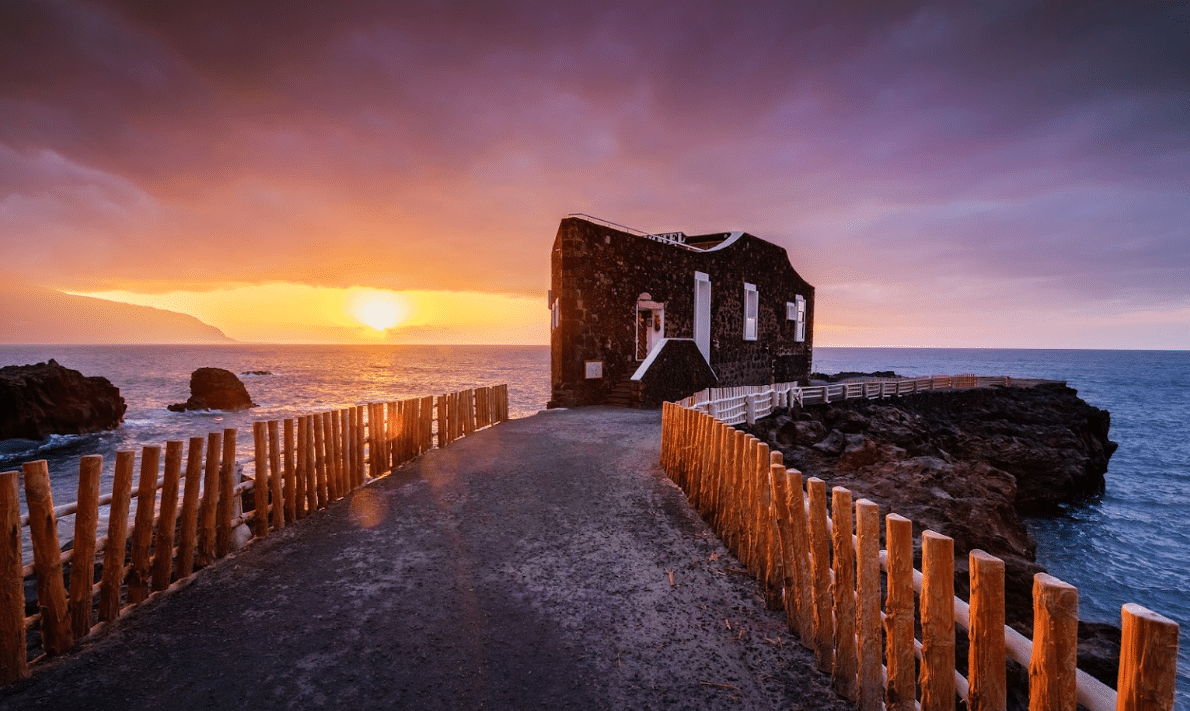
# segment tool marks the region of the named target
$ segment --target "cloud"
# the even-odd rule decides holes
[[[276,281],[399,289],[450,289],[538,295],[548,280],[548,252],[559,217],[580,210],[651,230],[745,229],[787,247],[799,271],[814,283],[935,284],[937,273],[963,273],[1061,300],[1177,309],[1188,303],[1177,287],[1190,282],[1187,185],[1190,177],[1190,45],[1185,40],[1190,11],[1179,5],[1140,3],[807,3],[757,2],[692,7],[683,3],[497,3],[265,2],[159,3],[14,1],[0,5],[0,241],[18,266],[61,288],[166,290]]]

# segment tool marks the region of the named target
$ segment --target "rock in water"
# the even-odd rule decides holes
[[[80,434],[115,428],[121,424],[127,406],[118,388],[104,377],[85,377],[78,371],[65,368],[52,359],[44,364],[0,367],[0,439],[18,438],[41,440],[52,434]]]
[[[190,384],[191,396],[185,403],[172,404],[167,408],[171,411],[180,412],[190,410],[238,410],[256,407],[244,385],[235,374],[225,369],[204,367],[196,370],[192,373]]]

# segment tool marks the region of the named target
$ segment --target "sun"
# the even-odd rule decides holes
[[[377,331],[381,332],[393,327],[403,319],[406,310],[401,298],[395,294],[372,290],[368,290],[355,293],[350,299],[349,312],[353,318]]]

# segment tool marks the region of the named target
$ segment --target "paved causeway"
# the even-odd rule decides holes
[[[2,709],[650,709],[845,709],[803,648],[790,640],[781,614],[766,610],[757,589],[658,467],[660,412],[590,408],[549,412],[499,425],[435,451],[328,508],[203,570],[193,584],[134,610],[110,631],[69,656],[38,667],[32,680],[0,690]]]

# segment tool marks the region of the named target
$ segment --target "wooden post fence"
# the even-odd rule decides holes
[[[190,438],[183,472],[184,442],[166,442],[163,472],[160,446],[142,448],[134,521],[129,524],[136,453],[117,451],[111,494],[99,496],[103,457],[93,455],[80,458],[77,503],[54,508],[46,461],[25,463],[21,472],[0,472],[0,685],[28,677],[30,671],[25,629],[35,625],[41,632],[41,647],[47,656],[65,653],[92,630],[97,595],[98,623],[103,624],[229,553],[237,544],[237,525],[249,524],[252,537],[261,538],[343,498],[370,479],[382,476],[432,448],[436,430],[440,447],[508,419],[507,386],[502,385],[439,395],[434,396],[356,406],[284,419],[253,422],[252,477],[240,484],[236,428]],[[57,531],[57,517],[74,514],[73,550],[62,553]],[[39,613],[26,620],[23,579],[35,576]],[[22,560],[22,530],[28,523],[34,561],[27,567]],[[108,505],[108,529],[104,538],[98,538],[99,506]],[[97,585],[94,580],[96,551],[102,541],[102,573]],[[240,500],[250,489],[252,511],[240,515]],[[20,486],[22,477],[29,515],[20,516]]]
[[[814,651],[816,667],[832,675],[834,687],[864,710],[915,711],[953,710],[958,697],[973,711],[1002,711],[1006,702],[1006,658],[1029,666],[1031,711],[1084,707],[1092,711],[1173,711],[1179,625],[1138,605],[1125,605],[1122,611],[1124,630],[1117,692],[1075,668],[1078,610],[1076,588],[1045,574],[1036,575],[1034,640],[1029,640],[1004,624],[1004,562],[979,550],[969,552],[970,604],[954,596],[954,541],[931,530],[921,532],[922,572],[913,569],[913,522],[890,511],[885,517],[885,550],[880,550],[879,506],[862,498],[853,504],[850,490],[834,487],[829,516],[825,482],[812,476],[803,483],[800,472],[787,468],[759,442],[704,412],[736,413],[730,403],[716,408],[714,396],[697,394],[682,402],[663,405],[660,464],[732,553],[756,578],[766,598],[779,587],[789,630]],[[961,375],[953,378],[924,378],[871,388],[873,397],[951,387],[978,387],[985,379]],[[969,641],[966,678],[955,671],[956,624],[966,628]],[[808,394],[787,388],[780,397],[796,401]],[[868,386],[854,388],[855,396],[868,396]],[[921,625],[921,642],[914,641],[915,625]],[[830,395],[854,396],[848,387]],[[920,609],[915,617],[915,590],[920,596]],[[921,646],[919,673],[914,648]],[[721,398],[738,397],[729,389]]]

